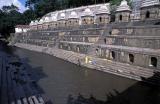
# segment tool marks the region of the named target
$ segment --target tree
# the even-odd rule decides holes
[[[33,9],[30,9],[26,10],[22,15],[24,25],[25,24],[29,24],[31,20],[33,20],[37,18],[36,14],[35,16],[35,11]]]
[[[10,13],[9,12],[14,10],[17,11],[19,10],[17,6],[16,8],[16,6],[12,4],[11,6],[4,6],[2,7],[2,11],[6,13]]]
[[[22,17],[21,19],[22,15],[19,11],[18,13],[18,8],[16,6],[12,5],[10,6],[6,6],[2,7],[2,10],[0,10],[0,31],[1,35],[5,36],[5,37],[9,36],[9,34],[14,32],[14,29],[15,25],[19,24],[23,24],[24,23]]]

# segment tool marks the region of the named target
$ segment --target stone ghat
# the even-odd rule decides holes
[[[146,79],[153,76],[156,71],[155,71],[151,69],[131,65],[118,62],[114,62],[110,60],[104,59],[88,56],[87,55],[73,52],[60,49],[54,48],[50,48],[39,46],[32,45],[19,43],[16,43],[15,46],[26,49],[38,52],[41,52],[52,55],[54,56],[65,60],[78,65],[101,71],[113,74],[120,76],[126,77],[132,79],[140,81],[142,81],[142,79]],[[154,83],[158,78],[159,80],[160,77],[156,77],[156,78],[149,81],[150,83]],[[85,63],[86,57],[90,57],[90,62],[86,63],[86,61]],[[157,71],[158,73],[158,70]]]
[[[34,79],[31,78],[32,75],[28,70],[27,64],[21,62],[21,60],[16,57],[14,57],[4,53],[0,53],[0,104],[47,104],[42,96],[43,96],[37,89],[37,85]]]

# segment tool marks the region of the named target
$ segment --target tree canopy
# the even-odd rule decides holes
[[[26,10],[24,13],[20,13],[18,7],[17,7],[13,5],[9,6],[3,6],[1,10],[0,8],[0,34],[4,36],[5,37],[6,37],[10,35],[10,33],[14,33],[14,29],[16,25],[23,25],[27,24],[32,20],[36,18],[36,16],[34,10],[30,9]]]

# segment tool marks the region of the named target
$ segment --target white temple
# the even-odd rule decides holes
[[[40,25],[45,25],[46,29],[48,27],[54,27],[52,28],[59,27],[81,25],[85,25],[103,23],[110,23],[110,4],[108,3],[104,4],[98,4],[96,5],[84,6],[76,8],[69,9],[57,11],[49,13],[44,16],[39,20],[31,21],[30,26],[34,26],[31,28],[36,29],[40,29],[44,27]],[[126,0],[122,0],[119,6],[117,6],[115,17],[116,17],[115,21],[118,22],[124,22],[137,21],[145,19],[145,13],[146,11],[139,8],[154,6],[160,5],[160,1],[158,0],[134,0],[133,3],[134,1],[137,3],[138,7],[133,8],[133,10],[132,11]],[[148,9],[151,11],[149,12],[153,12],[157,13],[158,10],[160,11],[159,9]],[[155,19],[160,17],[160,16],[158,17],[155,13]],[[153,15],[152,17],[148,16],[149,18],[153,18]],[[160,14],[160,13],[158,14],[159,16]],[[37,27],[35,26],[38,25]],[[46,24],[47,23],[49,24]]]

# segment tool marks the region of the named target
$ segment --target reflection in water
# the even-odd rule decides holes
[[[160,91],[159,87],[153,86],[155,85],[150,85],[143,82],[136,82],[136,81],[125,78],[102,72],[78,66],[57,58],[43,53],[34,52],[14,47],[5,47],[4,49],[9,53],[17,56],[21,58],[24,62],[28,63],[28,67],[30,67],[30,71],[33,75],[32,77],[37,81],[40,88],[38,89],[42,90],[45,95],[51,100],[49,104],[53,103],[54,104],[160,104],[159,99]],[[148,80],[150,79],[144,79],[146,80],[144,81]]]
[[[85,98],[83,95],[79,94],[76,99],[71,95],[68,96],[68,99],[67,104],[160,104],[160,72],[156,72],[152,77],[147,79],[143,79],[143,81],[139,82],[136,83],[124,91],[120,93],[115,89],[114,88],[114,93],[109,93],[106,95],[106,99],[107,100],[103,101],[97,99],[92,95],[91,94],[89,98]]]
[[[88,74],[88,70],[85,70],[85,75],[87,78]]]

